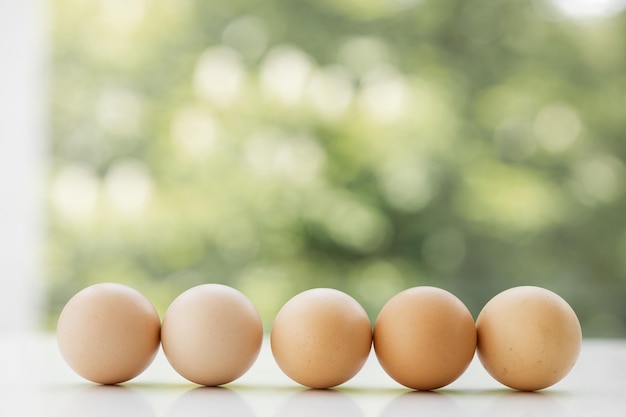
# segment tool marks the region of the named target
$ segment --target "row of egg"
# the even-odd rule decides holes
[[[383,306],[372,329],[368,316],[360,304],[345,292],[327,288],[310,289],[295,296],[282,307],[275,318],[270,337],[272,354],[280,369],[294,381],[312,388],[330,388],[346,382],[360,370],[369,356],[372,345],[380,365],[398,383],[416,390],[434,390],[452,383],[466,370],[476,352],[485,368],[495,379],[512,388],[525,391],[543,389],[561,380],[573,367],[579,354],[582,336],[579,322],[573,310],[560,296],[544,288],[529,286],[511,288],[497,295],[486,304],[475,322],[466,306],[450,292],[435,287],[419,286],[399,292]],[[177,297],[168,308],[162,322],[149,300],[139,292],[127,286],[113,283],[100,283],[83,289],[68,301],[58,320],[57,339],[61,354],[70,367],[82,377],[99,384],[117,384],[130,380],[145,370],[153,360],[160,345],[171,366],[183,377],[199,385],[216,386],[231,382],[243,375],[254,363],[261,349],[263,330],[259,314],[246,296],[232,287],[219,284],[204,284],[189,289]]]

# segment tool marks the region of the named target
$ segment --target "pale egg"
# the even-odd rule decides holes
[[[566,376],[574,366],[578,357],[582,341],[582,333],[579,321],[573,309],[563,298],[553,292],[543,288],[531,286],[523,286],[509,289],[493,297],[484,307],[477,319],[478,345],[478,356],[485,369],[497,380],[508,387],[524,391],[538,390],[551,386]]]
[[[433,390],[449,384],[458,378],[467,368],[475,354],[476,342],[476,331],[472,315],[465,305],[454,295],[442,289],[428,286],[421,286],[405,290],[392,297],[381,309],[374,326],[374,349],[379,362],[388,375],[404,386],[419,390]]]
[[[59,316],[57,327],[57,341],[62,357],[75,372],[90,381],[102,384],[118,384],[129,380],[140,374],[153,360],[158,350],[160,338],[160,319],[150,301],[139,292],[125,285],[113,283],[100,283],[85,288],[70,299]]]
[[[371,323],[364,309],[355,299],[340,291],[328,288],[315,288],[300,293],[293,297],[281,308],[274,321],[270,339],[273,356],[283,372],[296,382],[311,388],[330,388],[348,381],[361,369],[371,351],[372,335]]]
[[[234,381],[246,372],[256,360],[262,344],[263,330],[260,316],[252,303],[244,294],[229,286],[218,284],[203,284],[189,289],[177,297],[170,305],[164,316],[162,327],[162,345],[165,356],[171,365],[181,376],[197,384],[209,386],[218,386]]]

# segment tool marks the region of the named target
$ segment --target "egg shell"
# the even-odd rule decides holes
[[[508,289],[495,296],[484,307],[477,318],[478,346],[478,357],[485,368],[496,380],[509,387],[524,391],[532,391],[546,388],[554,384],[567,375],[574,366],[578,357],[582,341],[582,331],[577,316],[569,304],[557,294],[544,288],[532,286],[522,286]]]
[[[72,297],[64,307],[58,319],[56,335],[59,349],[63,358],[76,373],[93,382],[103,384],[118,384],[129,380],[140,374],[153,360],[158,350],[160,339],[160,320],[158,314],[148,299],[136,290],[124,285],[115,283],[100,283],[85,288]]]
[[[407,289],[392,297],[382,308],[375,323],[373,340],[375,353],[382,367],[394,380],[407,387],[419,390],[433,390],[449,384],[458,378],[468,367],[475,353],[476,343],[476,331],[472,315],[465,305],[454,295],[442,289],[428,286],[421,286]]]
[[[171,303],[164,316],[162,327],[162,345],[165,356],[174,369],[182,376],[190,381],[201,385],[216,386],[231,382],[243,375],[255,362],[261,347],[263,336],[263,330],[260,317],[254,306],[246,296],[234,288],[219,284],[203,284],[191,288],[181,294]]]
[[[314,288],[298,294],[285,303],[275,318],[270,338],[272,353],[281,370],[294,381],[311,388],[330,388],[341,384],[352,378],[362,367],[371,351],[372,337],[371,323],[363,307],[353,298],[338,290],[327,288]]]

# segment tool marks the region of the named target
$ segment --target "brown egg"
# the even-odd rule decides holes
[[[578,357],[582,340],[582,334],[580,324],[574,311],[560,296],[546,289],[532,286],[510,288],[493,297],[484,307],[477,320],[478,344],[478,355],[481,362],[486,369],[496,380],[512,388],[524,391],[538,390],[551,386],[563,378],[573,367]]]
[[[471,313],[459,299],[445,290],[433,287],[423,286],[408,289],[392,297],[380,311],[374,326],[374,349],[381,366],[394,380],[407,387],[419,390],[432,390],[445,386],[457,379],[466,369],[474,356],[476,345],[476,331]]]
[[[262,323],[258,313],[249,299],[236,289],[220,284],[204,284],[188,289],[176,298],[165,313],[162,326],[162,345],[165,356],[174,369],[182,376],[190,381],[201,385],[216,386],[231,382],[245,373],[255,361],[259,353],[263,337]]]
[[[274,358],[284,373],[298,383],[313,388],[328,388],[344,383],[355,375],[363,366],[371,350],[372,334],[371,324],[365,311],[359,303],[348,295],[338,290],[326,288],[318,288],[305,291],[293,297],[281,308],[274,321],[271,333],[271,347]]]
[[[90,381],[102,384],[115,384],[125,382],[140,374],[153,361],[159,346],[160,336],[160,321],[156,311],[148,299],[137,291],[124,285],[113,283],[101,283],[83,289],[70,299],[62,311],[57,324],[57,342],[63,358],[74,371]]]

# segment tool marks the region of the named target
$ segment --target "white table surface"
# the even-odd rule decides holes
[[[336,416],[346,417],[377,416],[551,416],[626,416],[626,340],[585,340],[578,363],[567,377],[552,387],[537,393],[522,393],[505,388],[490,377],[475,358],[469,369],[454,383],[436,392],[415,392],[402,387],[389,378],[380,367],[373,354],[360,373],[351,380],[333,390],[308,390],[292,381],[282,373],[273,360],[268,344],[264,343],[258,361],[244,376],[223,388],[203,388],[188,382],[174,372],[160,352],[151,367],[134,380],[120,386],[99,386],[84,380],[68,368],[59,355],[54,335],[39,335],[0,336],[0,416],[112,416],[121,417],[202,416],[217,415],[251,417],[276,416]]]

